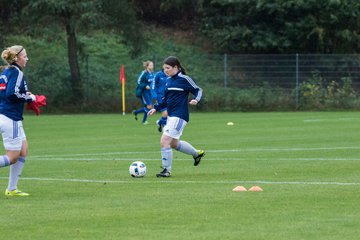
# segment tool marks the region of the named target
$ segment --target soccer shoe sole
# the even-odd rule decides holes
[[[205,154],[205,151],[201,150],[200,151],[200,152],[198,156],[196,157],[194,157],[194,166],[200,165],[199,164],[200,162],[203,156],[204,158]]]

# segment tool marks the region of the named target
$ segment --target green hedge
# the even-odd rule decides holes
[[[37,94],[46,94],[48,101],[48,106],[42,111],[51,113],[62,112],[121,112],[121,87],[119,81],[119,72],[121,65],[125,65],[126,83],[126,102],[128,112],[141,105],[136,98],[134,92],[138,75],[143,69],[142,62],[149,59],[155,62],[156,70],[160,69],[164,56],[175,55],[182,59],[189,73],[204,90],[204,98],[197,110],[202,111],[277,111],[302,110],[353,109],[359,109],[360,103],[359,95],[352,86],[351,78],[343,78],[341,82],[325,81],[315,73],[313,77],[300,85],[298,89],[284,89],[265,82],[260,86],[245,89],[237,88],[225,88],[221,86],[223,81],[220,75],[215,77],[207,70],[208,66],[216,66],[216,60],[209,59],[198,47],[181,44],[177,44],[174,39],[164,40],[159,37],[154,36],[149,44],[150,49],[135,59],[130,57],[129,50],[125,45],[121,44],[117,35],[111,33],[95,32],[90,35],[82,35],[78,38],[80,47],[79,52],[79,59],[84,87],[85,99],[81,104],[72,102],[72,95],[66,45],[66,36],[60,34],[56,38],[36,39],[24,36],[6,36],[5,41],[6,46],[21,44],[27,48],[30,59],[26,73],[31,91]],[[299,97],[296,103],[295,96]]]

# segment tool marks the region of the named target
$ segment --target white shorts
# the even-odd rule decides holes
[[[2,134],[3,142],[3,143],[5,150],[20,151],[22,147],[22,142],[27,139],[26,138],[24,130],[23,131],[23,126],[22,121],[14,121],[4,115],[0,114],[0,133]]]
[[[163,129],[163,134],[175,139],[180,139],[180,135],[181,136],[184,129],[187,124],[188,123],[184,120],[180,118],[176,117],[168,117],[167,120],[167,122]]]

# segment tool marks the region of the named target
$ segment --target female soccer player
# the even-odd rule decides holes
[[[4,147],[6,151],[6,155],[0,156],[0,167],[5,167],[11,165],[10,170],[8,186],[5,192],[5,196],[28,196],[29,194],[21,191],[16,187],[24,165],[28,150],[28,145],[22,123],[23,115],[24,103],[29,103],[36,101],[36,97],[28,91],[27,83],[24,79],[22,70],[24,69],[29,59],[28,59],[26,51],[22,46],[15,45],[4,50],[1,55],[2,58],[8,65],[0,76],[0,131],[2,135]]]
[[[153,107],[151,92],[151,87],[150,87],[152,83],[154,78],[153,71],[154,66],[152,61],[145,61],[143,64],[145,70],[142,71],[137,81],[136,94],[136,95],[140,100],[143,106],[143,107],[133,111],[134,116],[136,121],[137,119],[137,114],[143,112],[144,114],[142,122],[143,126],[144,125],[148,124],[147,119],[147,114],[149,110]]]
[[[169,77],[165,74],[163,69],[162,69],[155,74],[155,87],[157,99],[157,104],[161,104],[163,101],[165,94],[166,79]],[[167,110],[165,107],[164,109],[160,109],[160,111],[162,115],[160,119],[156,121],[156,123],[158,126],[159,133],[160,132],[162,132],[163,127],[166,125],[168,113],[167,115]]]
[[[154,108],[149,111],[148,115],[153,115],[156,111],[167,107],[168,115],[167,123],[163,129],[163,133],[160,141],[161,149],[162,164],[163,170],[155,176],[159,177],[170,177],[173,157],[172,148],[176,150],[193,156],[194,160],[194,166],[197,166],[200,162],[201,158],[205,155],[205,151],[195,149],[192,145],[185,141],[181,141],[180,137],[186,125],[189,121],[189,115],[188,104],[193,105],[197,105],[202,96],[202,91],[190,77],[186,75],[186,72],[176,57],[170,56],[164,60],[163,68],[166,75],[169,76],[166,83],[165,94],[164,101],[160,104],[156,104]],[[188,100],[189,93],[192,93],[194,97],[189,103]]]

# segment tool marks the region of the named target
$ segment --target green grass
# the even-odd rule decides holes
[[[195,147],[207,149],[206,156],[198,167],[193,167],[192,157],[175,152],[171,179],[158,179],[154,176],[160,170],[159,135],[154,124],[158,116],[150,118],[151,125],[143,126],[129,115],[58,115],[26,116],[24,124],[30,147],[29,155],[19,185],[20,189],[29,192],[32,196],[25,198],[7,198],[0,195],[1,211],[0,215],[1,235],[16,239],[264,239],[268,240],[291,239],[358,239],[360,232],[360,182],[359,178],[360,160],[360,112],[311,112],[305,113],[193,113],[189,124],[185,129],[182,139],[191,142]],[[143,160],[149,170],[143,179],[132,179],[128,173],[128,167],[133,160]],[[258,185],[264,188],[264,192],[231,192],[238,184],[247,187]],[[7,185],[8,168],[1,168],[0,173],[0,186],[4,191]],[[227,121],[235,122],[235,126],[226,126]]]

